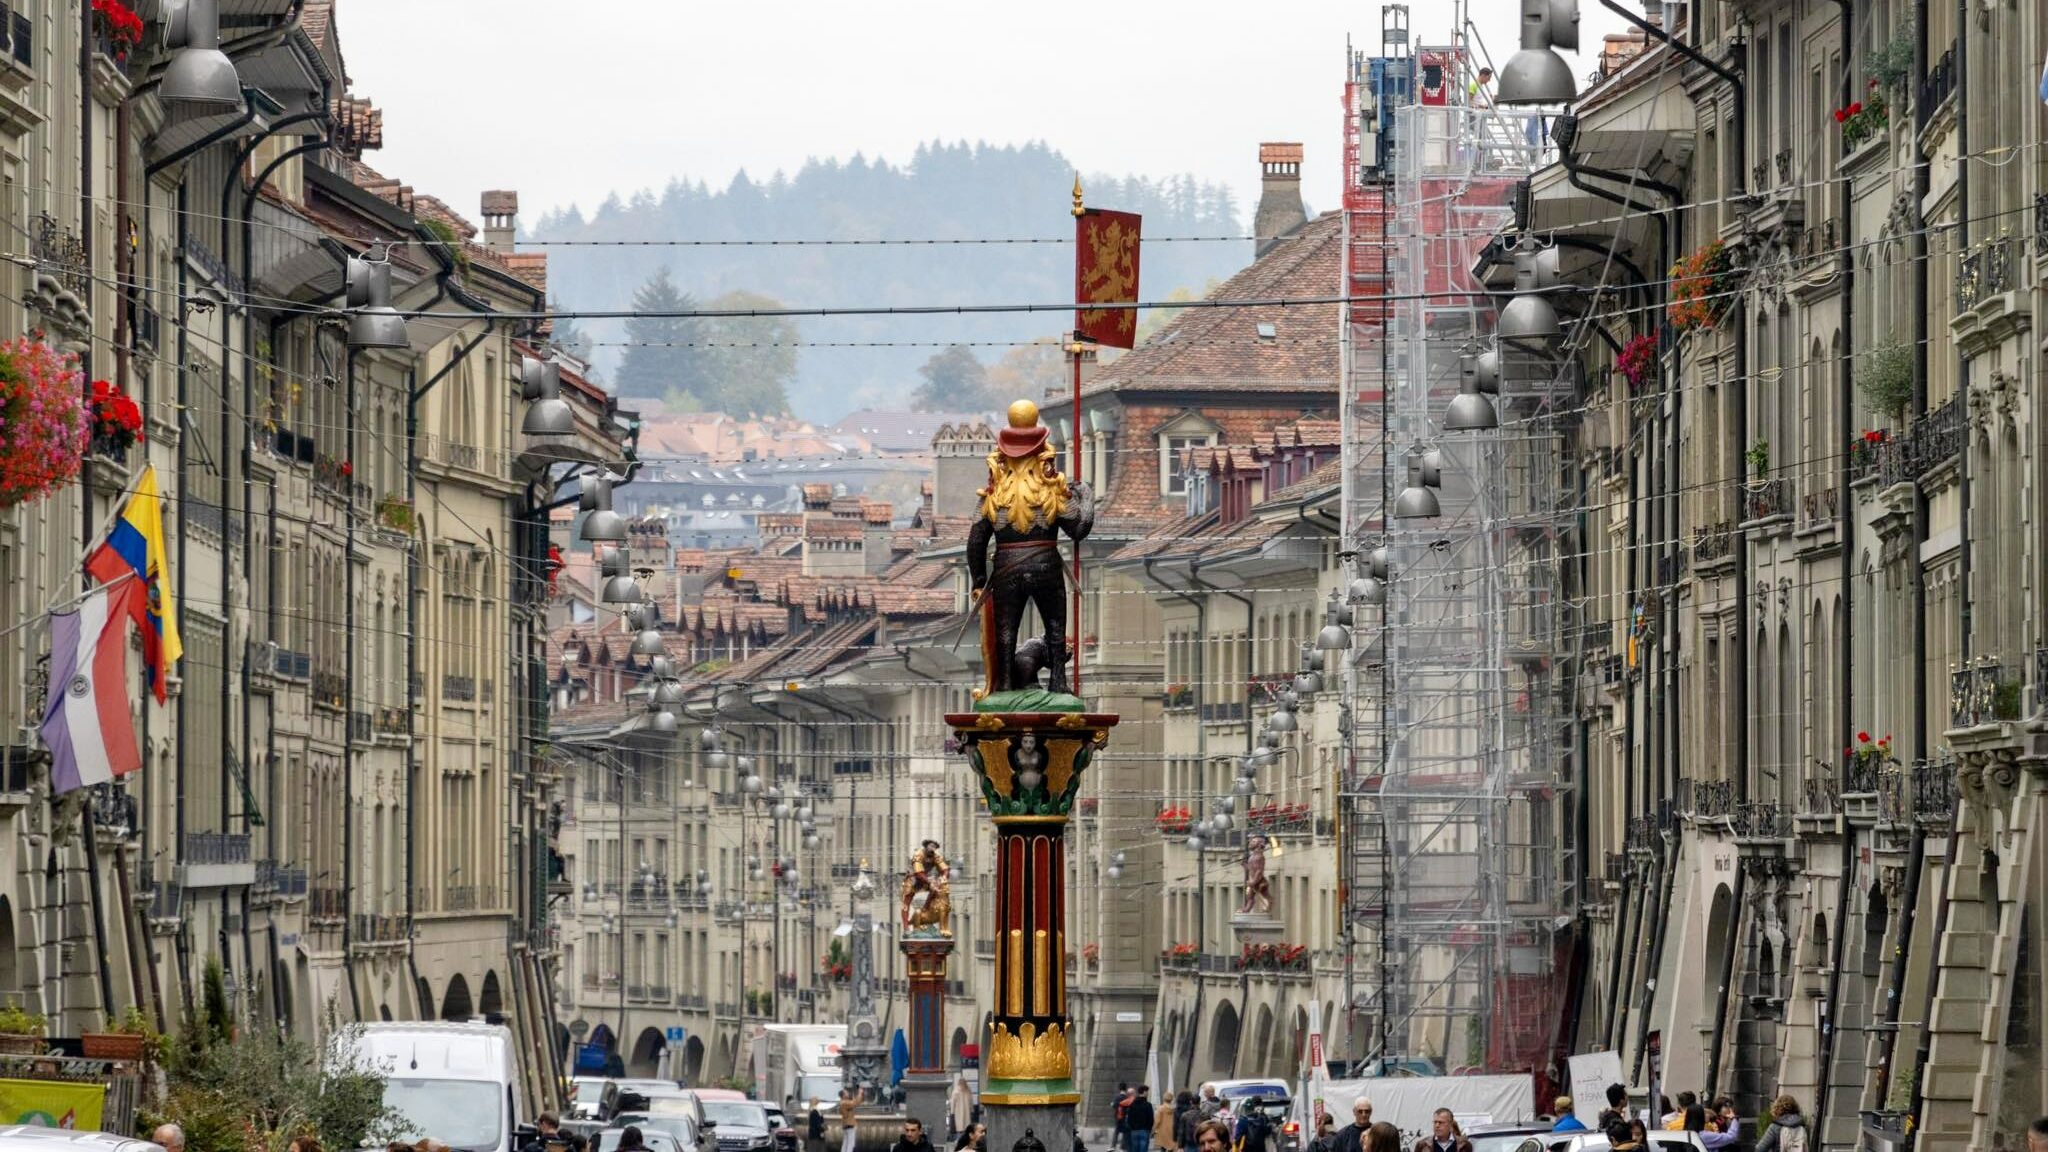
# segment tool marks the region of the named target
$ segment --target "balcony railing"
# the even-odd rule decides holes
[[[310,889],[308,904],[308,915],[317,920],[331,920],[338,921],[347,914],[347,895],[345,890],[336,886],[315,886]]]
[[[379,708],[375,715],[375,730],[380,735],[411,736],[411,714],[407,709],[393,708]]]
[[[31,223],[30,248],[32,257],[66,290],[83,300],[89,299],[92,279],[85,241],[67,228],[62,228],[53,217],[43,213]]]
[[[1677,803],[1679,811],[1697,820],[1731,819],[1735,814],[1737,803],[1735,782],[1731,780],[1696,780],[1682,777],[1678,782]]]
[[[1800,815],[1825,816],[1837,814],[1841,808],[1836,782],[1831,775],[1816,775],[1808,777],[1802,783]],[[1820,764],[1819,770],[1825,772],[1825,766]]]
[[[1940,823],[1953,819],[1958,793],[1955,763],[1948,758],[1916,763],[1911,770],[1911,807],[1916,823]]]
[[[391,943],[406,940],[410,935],[410,920],[402,915],[386,915],[359,913],[352,918],[354,942],[359,943]]]
[[[1816,487],[1802,493],[1800,500],[1801,514],[1799,518],[1801,527],[1814,527],[1837,522],[1839,509],[1838,489],[1832,485],[1824,487]]]
[[[1738,496],[1743,522],[1750,523],[1789,517],[1792,511],[1792,487],[1787,477],[1779,476],[1739,482]]]
[[[1878,454],[1880,483],[1885,487],[1904,482],[1917,482],[1921,476],[1956,456],[1963,448],[1965,432],[1961,396],[1959,392],[1939,407],[1914,422],[1905,434],[1880,444]]]
[[[23,4],[17,3],[0,4],[0,32],[5,32],[6,40],[4,55],[22,69],[34,70],[34,54],[33,23]]]
[[[1959,259],[1955,288],[1957,313],[1967,311],[1986,299],[2016,290],[2017,284],[2015,268],[2016,242],[2012,236],[2002,235],[1973,246]]]
[[[1752,800],[1736,803],[1731,818],[1731,825],[1738,838],[1751,839],[1782,839],[1791,835],[1791,816],[1779,802],[1767,800]]]
[[[475,700],[477,695],[476,681],[474,677],[449,674],[444,676],[442,689],[444,699],[454,701],[471,702]]]
[[[182,838],[180,856],[182,863],[208,865],[251,863],[249,833],[188,833]]]
[[[2023,689],[2017,672],[2009,673],[2001,663],[1986,657],[1978,660],[1973,666],[1953,669],[1951,675],[1951,728],[1961,728],[2019,719],[2022,708]]]
[[[1204,722],[1226,723],[1243,721],[1246,717],[1247,705],[1242,701],[1198,705],[1199,718]]]
[[[176,921],[182,917],[182,887],[175,881],[158,880],[148,893],[149,906],[147,916],[152,921]]]
[[[1692,550],[1695,567],[1704,567],[1732,556],[1734,539],[1734,525],[1726,520],[1710,526],[1694,529]]]
[[[1925,77],[1920,83],[1915,104],[1917,126],[1924,127],[1933,114],[1955,89],[1958,78],[1955,57],[1955,48],[1952,44],[1929,68]]]

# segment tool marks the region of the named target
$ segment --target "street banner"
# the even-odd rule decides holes
[[[100,1131],[106,1088],[105,1084],[55,1081],[0,1079],[0,1125],[18,1125],[85,1131]]]
[[[1609,1084],[1624,1083],[1620,1054],[1611,1050],[1568,1056],[1569,1091],[1573,1099],[1573,1114],[1592,1131],[1600,1114],[1606,1108],[1605,1091]]]
[[[1077,238],[1076,271],[1076,305],[1134,303],[1138,300],[1141,217],[1137,214],[1084,208],[1076,218]],[[1077,310],[1075,327],[1078,338],[1105,347],[1128,349],[1135,345],[1138,318],[1136,308],[1107,309],[1082,307]]]

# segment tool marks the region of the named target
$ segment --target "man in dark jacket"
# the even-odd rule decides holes
[[[904,1120],[901,1137],[891,1145],[890,1152],[934,1152],[934,1148],[925,1134],[921,1121],[914,1117]]]
[[[1149,1086],[1140,1084],[1125,1109],[1124,1122],[1128,1152],[1149,1152],[1151,1136],[1156,1120],[1155,1109],[1149,1097]]]
[[[1252,1095],[1239,1110],[1237,1139],[1234,1152],[1273,1152],[1271,1144],[1272,1125],[1263,1108],[1263,1098]]]
[[[1360,1097],[1354,1101],[1352,1111],[1352,1122],[1339,1129],[1335,1134],[1333,1152],[1361,1152],[1366,1133],[1372,1126],[1373,1105],[1367,1098]]]

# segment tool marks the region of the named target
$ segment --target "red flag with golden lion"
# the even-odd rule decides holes
[[[1133,304],[1138,300],[1141,218],[1138,214],[1084,208],[1077,217],[1076,303],[1083,306],[1076,313],[1076,333],[1080,338],[1100,346],[1127,349],[1135,345],[1138,318],[1136,308],[1087,308],[1091,304]]]

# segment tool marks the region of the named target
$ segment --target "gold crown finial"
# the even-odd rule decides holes
[[[1081,180],[1077,172],[1075,177],[1072,195],[1073,199],[1072,214],[1076,217],[1082,216],[1085,211],[1083,204],[1083,192]]]
[[[1039,410],[1037,405],[1029,400],[1018,400],[1008,408],[1008,420],[1011,427],[1025,429],[1035,427],[1039,420]]]

